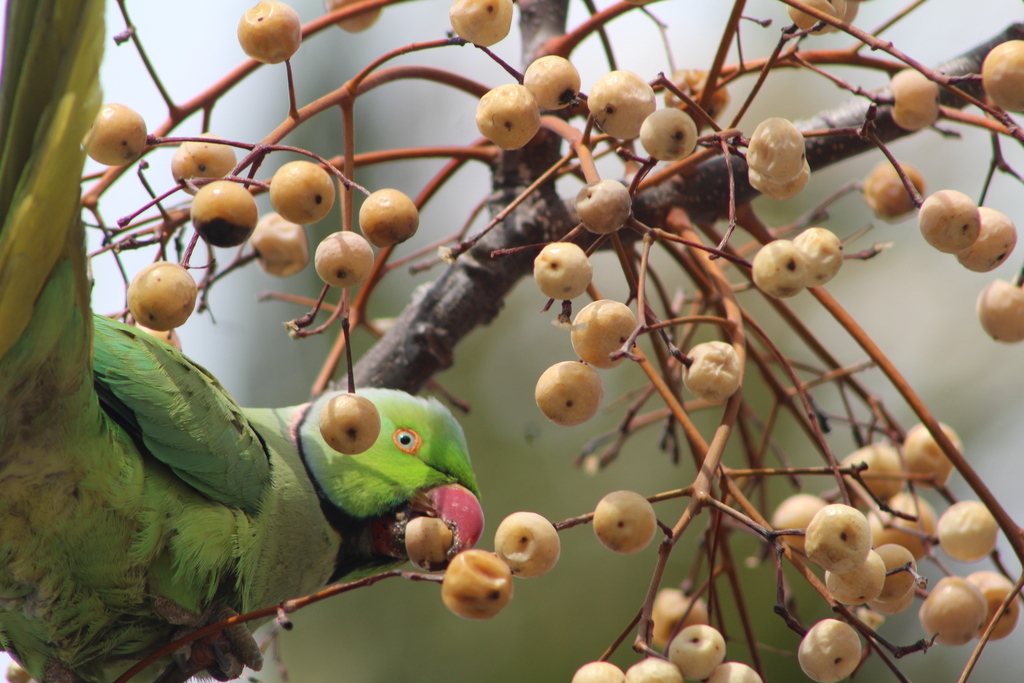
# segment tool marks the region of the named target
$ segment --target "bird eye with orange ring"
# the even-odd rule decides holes
[[[395,445],[402,451],[411,455],[415,455],[421,446],[422,442],[420,435],[415,431],[407,428],[403,428],[395,431],[392,438]]]

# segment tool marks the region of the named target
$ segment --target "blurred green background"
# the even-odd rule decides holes
[[[453,616],[440,603],[437,586],[392,580],[321,603],[294,615],[295,629],[281,638],[279,653],[295,683],[379,683],[409,681],[568,681],[576,667],[598,656],[628,624],[643,600],[655,561],[655,546],[635,556],[616,556],[599,545],[586,525],[562,533],[562,560],[547,577],[516,581],[514,601],[494,620],[478,623]],[[488,527],[480,546],[490,548],[492,531],[507,513],[530,509],[556,521],[589,511],[606,492],[626,487],[647,494],[687,485],[694,475],[687,453],[676,466],[657,447],[657,428],[632,438],[615,464],[593,476],[572,465],[587,439],[615,428],[625,406],[617,398],[645,384],[643,373],[628,364],[604,373],[606,409],[593,422],[561,429],[543,419],[533,402],[533,383],[547,365],[574,357],[565,333],[549,324],[554,314],[538,312],[545,301],[528,281],[512,294],[496,322],[473,333],[456,351],[455,366],[436,379],[473,408],[463,422],[483,495]],[[973,320],[974,299],[992,277],[967,272],[945,255],[927,249],[912,222],[880,224],[848,249],[892,241],[893,247],[871,261],[849,263],[829,288],[877,341],[941,418],[959,431],[968,455],[1018,520],[1024,517],[1021,500],[1021,348],[994,345]],[[291,341],[280,323],[305,312],[300,306],[256,300],[268,289],[314,297],[320,286],[312,270],[286,281],[273,280],[253,266],[216,285],[211,300],[213,316],[196,316],[179,332],[186,352],[215,373],[244,406],[302,403],[333,337]],[[237,19],[252,1],[128,3],[139,32],[169,91],[181,102],[202,91],[244,58],[234,38]],[[357,107],[357,151],[427,144],[465,144],[476,138],[473,100],[436,85],[404,81],[362,98]],[[334,89],[381,52],[415,41],[441,38],[449,28],[446,2],[430,0],[388,8],[373,30],[355,35],[332,30],[308,42],[293,60],[300,104]],[[1017,0],[982,0],[969,9],[954,0],[934,0],[885,36],[925,64],[934,64],[967,49],[1021,16]],[[953,188],[977,197],[990,156],[987,136],[957,126],[964,136],[949,140],[930,130],[892,146],[895,155],[921,169],[931,189]],[[735,557],[772,681],[802,680],[793,656],[798,640],[772,612],[776,582],[770,564],[745,564],[760,548],[752,539],[736,541]],[[256,141],[279,123],[287,112],[284,67],[265,67],[214,108],[212,131],[226,137]],[[677,68],[708,68],[731,3],[676,0],[647,7],[664,23]],[[799,119],[848,99],[829,81],[804,73],[773,73],[741,127],[748,131],[768,115]],[[399,257],[454,232],[490,190],[488,174],[479,165],[466,167],[423,211],[420,234],[399,250]],[[154,128],[166,115],[132,48],[109,43],[103,74],[106,101],[121,101],[140,111]],[[655,23],[637,11],[609,26],[619,65],[648,77],[671,70]],[[773,226],[792,221],[844,182],[861,178],[882,158],[878,153],[814,174],[805,193],[786,203],[758,200],[757,209]],[[494,87],[510,78],[482,54],[466,46],[401,58],[398,63],[427,63],[457,71]],[[750,0],[744,14],[775,22],[766,30],[749,21],[742,24],[743,52],[749,59],[768,55],[787,19],[784,5],[772,0]],[[899,663],[911,680],[954,681],[971,650],[967,647],[934,649]],[[356,176],[368,188],[396,187],[413,196],[443,161],[381,165]],[[1019,678],[1023,637],[1020,631],[987,649],[973,681],[1001,681]],[[436,277],[437,270],[414,276],[399,268],[380,286],[370,311],[381,319],[399,314],[415,286]],[[858,363],[864,357],[806,294],[792,304],[844,363]],[[327,111],[286,141],[330,156],[342,152],[341,114]],[[123,284],[110,258],[94,261],[96,311],[107,312],[123,308]],[[835,204],[825,225],[845,238],[874,221],[856,193]],[[103,203],[104,218],[111,223],[146,200],[142,186],[127,176]],[[1020,184],[1000,176],[986,202],[1020,223],[1024,218]],[[593,37],[573,56],[586,89],[608,66]],[[695,526],[675,551],[663,584],[675,585],[686,576],[700,533]],[[599,288],[609,298],[624,299],[626,288],[612,257],[595,258]],[[777,342],[796,356],[808,357],[751,293],[742,295]],[[915,421],[877,371],[863,377],[907,428]],[[922,636],[914,610],[889,621],[881,632],[901,644]],[[750,660],[723,581],[729,659]],[[785,421],[775,436],[795,462],[814,462],[801,437]],[[857,25],[870,30],[902,4],[878,0],[863,3]],[[149,155],[149,178],[158,192],[171,186],[169,149]],[[794,581],[804,623],[826,615],[821,603]],[[832,71],[871,89],[885,83],[878,74],[838,68]],[[521,63],[515,30],[495,51],[514,65]],[[860,674],[861,680],[894,680],[873,656]],[[311,245],[338,228],[337,213],[309,230]],[[320,0],[293,1],[304,22],[321,14]],[[658,505],[659,518],[672,525],[685,504],[679,501]],[[838,456],[852,448],[848,434],[839,428],[829,438]],[[630,637],[613,659],[624,667],[637,660]],[[731,89],[730,117],[753,82],[749,78]],[[809,47],[844,47],[844,36],[810,38]],[[662,269],[668,288],[691,291],[688,283]],[[149,253],[126,255],[129,273],[150,260]],[[996,275],[1010,280],[1022,261],[1017,254]],[[1020,150],[1005,144],[1009,162],[1024,170]],[[112,2],[107,33],[124,28]],[[586,16],[582,3],[571,3],[570,26]],[[178,129],[182,135],[200,132],[196,116]],[[361,330],[353,342],[358,353],[373,341]],[[261,177],[289,159],[279,154],[261,172]],[[270,662],[260,680],[280,680]],[[935,580],[942,574],[925,563],[924,572]],[[773,491],[775,502],[789,492],[782,485]],[[954,478],[954,491],[967,496],[961,480]],[[600,167],[616,178],[614,161]],[[700,424],[714,426],[717,410]]]

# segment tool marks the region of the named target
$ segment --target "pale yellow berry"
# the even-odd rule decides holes
[[[193,178],[219,178],[230,174],[237,163],[237,157],[233,147],[227,145],[201,141],[186,141],[181,144],[172,158],[171,166],[172,176],[176,182],[186,181]],[[223,139],[211,133],[204,133],[200,137],[216,140]],[[189,186],[185,185],[186,192],[194,193]]]
[[[804,636],[798,649],[798,659],[802,670],[809,678],[820,683],[833,683],[849,676],[857,667],[860,662],[861,652],[860,640],[855,629],[846,622],[835,619],[825,619],[816,623]]]
[[[407,195],[396,189],[385,188],[371,193],[362,204],[359,211],[359,228],[370,243],[379,248],[396,245],[410,239],[419,227],[419,213],[415,205]]]
[[[198,288],[191,274],[184,268],[177,264],[161,261],[148,265],[136,274],[128,288],[127,295],[128,306],[135,321],[155,330],[164,331],[179,327],[189,318],[194,309],[197,297]]]
[[[33,679],[30,673],[20,665],[12,660],[8,665],[6,673],[6,680],[10,683],[31,683]]]
[[[571,426],[580,424],[589,420],[598,412],[603,395],[603,384],[597,372],[587,364],[574,361],[563,361],[548,368],[540,377],[535,388],[535,400],[542,413],[551,421],[562,426]]]
[[[888,513],[871,514],[870,521],[874,540],[876,545],[895,543],[906,547],[918,561],[928,553],[925,539],[934,536],[936,515],[933,508],[928,502],[905,491],[901,491],[888,500],[887,505],[898,512],[918,517],[917,522],[893,516]]]
[[[908,593],[912,594],[916,581],[913,573],[909,571],[901,571],[890,574],[893,570],[905,566],[909,563],[910,569],[916,572],[916,562],[912,553],[902,545],[887,543],[878,546],[874,551],[883,562],[886,575],[883,586],[874,601],[886,603],[902,600]]]
[[[885,161],[878,164],[864,180],[863,194],[865,201],[877,217],[892,223],[899,222],[917,208],[895,169],[890,162]],[[923,196],[926,189],[925,181],[918,170],[906,163],[899,164],[919,195]]]
[[[318,164],[302,160],[285,163],[276,171],[270,182],[269,196],[276,211],[287,220],[304,225],[319,221],[329,213],[335,201],[335,186],[333,176]]]
[[[528,578],[544,575],[552,569],[559,559],[560,551],[559,534],[552,524],[542,516],[536,513],[523,511],[514,513],[506,517],[497,528],[494,542],[495,552],[509,567],[514,576]]]
[[[805,539],[805,549],[809,558],[824,569],[839,575],[851,572],[862,566],[872,546],[872,532],[867,520],[862,513],[855,508],[841,504],[831,504],[823,508],[813,517],[807,529]]]
[[[644,497],[634,491],[620,490],[608,494],[601,499],[595,509],[593,520],[593,525],[596,536],[604,546],[616,552],[626,554],[636,553],[646,548],[654,536],[657,526],[656,516],[652,506]]]
[[[700,101],[704,90],[707,86],[708,71],[690,69],[673,72],[671,80],[681,91],[695,101]],[[719,84],[706,107],[706,113],[713,119],[717,119],[719,114],[728,106],[730,99],[727,88],[723,85]],[[681,108],[693,117],[697,116],[688,106],[683,104],[672,92],[666,89],[665,96],[665,108]]]
[[[620,182],[610,179],[605,179],[587,184],[577,195],[575,205],[580,220],[589,231],[598,234],[606,234],[614,232],[622,227],[631,214],[632,199],[627,188]]]
[[[918,217],[920,231],[927,242],[939,251],[946,253],[956,253],[968,248],[975,242],[980,232],[980,214],[977,206],[969,197],[955,190],[941,190],[930,195],[921,206]]]
[[[859,449],[842,460],[841,465],[847,467],[862,462],[868,464],[868,469],[863,472],[864,480],[869,490],[882,500],[886,500],[901,490],[903,486],[903,481],[899,476],[903,474],[903,468],[897,451],[893,447],[883,444],[874,444]],[[874,478],[869,475],[886,475],[893,478]]]
[[[493,553],[478,549],[469,549],[456,554],[447,568],[442,584],[442,601],[450,611],[464,617],[474,619],[488,619],[493,617],[507,605],[513,595],[513,585],[511,572],[508,566]]]
[[[730,344],[718,340],[695,345],[689,350],[688,355],[692,361],[691,365],[683,369],[683,379],[685,387],[700,400],[711,402],[723,402],[734,394],[739,387],[742,375],[742,367],[734,347]]]
[[[550,299],[565,300],[575,299],[586,291],[592,280],[593,266],[583,249],[571,242],[554,242],[545,246],[534,260],[534,279],[541,292]]]
[[[219,247],[235,247],[245,242],[253,232],[259,219],[257,203],[251,193],[240,184],[225,180],[212,182],[201,187],[196,194],[191,207],[190,213],[192,224],[205,241],[211,245]]]
[[[249,57],[263,63],[276,64],[290,59],[300,47],[302,39],[300,18],[295,10],[285,3],[271,0],[263,0],[245,12],[239,22],[237,36],[240,46]]]
[[[799,493],[786,498],[776,509],[771,518],[772,529],[806,529],[815,514],[827,505],[823,499],[815,495],[804,493]],[[784,540],[792,547],[803,552],[805,548],[805,536],[780,536]]]
[[[682,629],[670,643],[667,654],[670,661],[678,667],[685,679],[700,680],[707,678],[712,672],[725,659],[726,647],[724,639],[718,630],[707,624],[697,624]]]
[[[272,212],[261,217],[249,241],[256,252],[259,265],[268,274],[278,277],[287,277],[303,270],[309,261],[309,249],[304,226],[286,220],[278,214]]]
[[[364,12],[356,16],[338,21],[336,25],[346,31],[353,33],[365,31],[374,25],[381,15],[383,8],[378,8]],[[361,1],[362,0],[324,0],[325,11],[330,12],[343,8]]]
[[[123,104],[111,103],[103,105],[97,113],[92,125],[85,137],[82,144],[88,156],[99,163],[111,166],[119,166],[131,163],[138,159],[145,150],[147,142],[147,131],[145,122],[141,115]]]
[[[810,287],[823,285],[832,279],[839,271],[843,263],[843,247],[841,242],[835,234],[825,228],[817,227],[811,227],[800,233],[793,241],[794,246],[804,253],[807,272],[807,280],[806,285]]]
[[[610,359],[610,354],[622,348],[636,328],[636,318],[628,307],[616,301],[604,299],[592,302],[579,311],[574,318],[571,335],[572,346],[581,359],[596,367],[606,369],[612,368],[620,364],[625,358]]]
[[[984,331],[995,340],[1006,343],[1013,343],[1024,341],[1024,289],[1003,280],[996,280],[987,286],[979,296],[976,306],[977,315]]]
[[[134,326],[138,329],[180,351],[182,350],[182,345],[175,329],[165,330],[158,330],[142,325],[136,321]]]
[[[1019,112],[1024,111],[1024,40],[1011,40],[998,45],[989,52],[982,65],[982,82],[986,92],[993,102],[1006,111]]]
[[[972,562],[982,559],[993,551],[996,544],[999,528],[992,514],[984,504],[978,501],[961,501],[949,507],[939,518],[936,528],[940,546],[951,558],[965,562]]]
[[[915,597],[915,590],[909,590],[901,596],[887,602],[878,601],[877,599],[868,602],[868,607],[882,615],[889,616],[894,616],[902,613],[910,609],[913,605]]]
[[[751,135],[746,158],[749,169],[755,171],[767,180],[777,184],[790,182],[800,175],[806,162],[805,141],[803,135],[788,119],[775,117],[761,122]]]
[[[774,181],[751,168],[748,169],[748,178],[752,187],[771,199],[778,201],[786,200],[794,197],[802,191],[808,182],[810,174],[809,164],[805,161],[799,174],[792,180],[780,183]]]
[[[777,239],[761,247],[752,261],[752,275],[755,285],[766,294],[774,298],[786,298],[794,296],[805,288],[807,281],[807,268],[804,253],[789,240]]]
[[[980,628],[985,622],[987,614],[987,603],[980,589],[973,583],[957,576],[947,576],[940,580],[933,588],[919,610],[919,619],[927,637],[935,636],[935,642],[945,645],[963,645],[978,637]]]
[[[968,575],[966,579],[978,587],[987,603],[987,611],[984,623],[980,629],[979,636],[988,626],[995,617],[997,611],[1007,596],[1013,590],[1013,582],[1000,574],[990,571],[980,571]],[[990,640],[996,640],[1004,638],[1014,630],[1019,620],[1021,608],[1020,596],[1016,596],[1008,605],[1006,611],[1001,614],[998,622],[990,636]]]
[[[625,675],[619,667],[607,661],[594,661],[583,665],[576,671],[570,683],[624,683],[625,679]]]
[[[995,269],[1007,259],[1015,247],[1017,240],[1017,231],[1012,221],[999,211],[986,207],[979,207],[980,227],[977,239],[966,249],[955,255],[961,265],[974,272],[988,272]]]
[[[654,600],[651,617],[653,622],[652,641],[656,647],[664,648],[668,643],[673,633],[694,624],[708,624],[709,616],[705,602],[699,597],[692,596],[688,597],[683,594],[681,590],[672,588],[664,588],[659,591]]]
[[[405,545],[406,553],[410,561],[414,566],[431,571],[444,568],[447,563],[447,554],[454,542],[454,535],[445,522],[437,518],[422,516],[418,516],[409,521],[405,529]]]
[[[716,667],[705,683],[763,683],[759,674],[747,664],[740,662],[724,662]]]
[[[485,47],[489,47],[503,40],[511,30],[513,0],[455,0],[449,11],[450,22],[457,35],[468,42]]]
[[[683,683],[683,676],[675,665],[668,661],[655,657],[649,657],[631,666],[625,673],[625,683]]]
[[[580,75],[571,62],[563,57],[554,55],[548,55],[533,61],[524,74],[523,84],[531,93],[542,110],[555,110],[564,108],[576,101],[581,85]]]
[[[836,600],[841,603],[850,605],[861,604],[877,598],[883,587],[885,580],[885,565],[882,559],[875,551],[870,550],[863,565],[851,572],[841,575],[826,571],[825,576],[826,586]]]
[[[933,475],[937,485],[945,485],[953,469],[953,464],[947,457],[926,427],[922,424],[917,424],[908,431],[905,437],[903,445],[903,461],[909,473]],[[940,427],[958,452],[962,453],[963,449],[961,441],[955,431],[947,425],[940,423]],[[928,481],[916,480],[915,485],[931,485]]]
[[[678,109],[671,108],[658,110],[648,116],[641,126],[639,135],[642,146],[652,158],[662,161],[672,161],[688,157],[695,150],[698,134],[697,128],[690,115]]]
[[[806,5],[829,15],[836,19],[843,18],[847,10],[847,0],[806,0]],[[814,27],[820,20],[812,15],[790,6],[788,12],[790,18],[800,29],[805,31]],[[825,22],[824,27],[815,32],[821,34],[833,32],[838,29]]]
[[[365,452],[375,443],[380,433],[381,425],[380,415],[375,405],[366,397],[350,393],[339,393],[324,404],[319,417],[320,433],[324,440],[331,448],[340,453],[352,455]]]
[[[364,282],[372,270],[374,258],[371,246],[365,238],[351,231],[339,231],[328,236],[318,245],[315,255],[315,269],[324,282],[334,287],[345,288],[358,286]]]
[[[596,81],[589,92],[588,103],[590,113],[598,127],[607,134],[617,139],[630,140],[635,138],[639,135],[642,122],[657,109],[653,88],[636,73],[624,70],[617,70],[605,74]]]
[[[915,131],[932,125],[939,116],[939,86],[915,69],[906,69],[894,75],[890,85],[894,101],[892,109],[892,118],[897,125],[906,130]]]
[[[540,113],[538,105],[533,96],[527,88],[518,84],[505,84],[491,90],[482,97],[478,104],[475,117],[478,130],[486,138],[504,150],[518,149],[526,145],[536,134],[540,127]],[[489,2],[496,2],[499,0],[485,0]]]

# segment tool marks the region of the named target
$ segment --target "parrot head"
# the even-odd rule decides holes
[[[296,435],[300,453],[321,498],[321,506],[332,523],[342,534],[346,558],[362,558],[342,563],[355,569],[386,564],[405,559],[405,528],[409,521],[421,515],[441,519],[453,533],[453,545],[446,555],[449,560],[460,551],[474,546],[482,533],[484,521],[479,501],[479,491],[470,462],[465,437],[458,422],[438,400],[416,397],[401,391],[382,389],[364,389],[357,392],[374,402],[381,417],[381,431],[374,445],[365,452],[351,456],[334,451],[319,434],[318,417],[322,408],[337,392],[321,395],[307,410]],[[333,581],[350,573],[347,566],[340,566]]]

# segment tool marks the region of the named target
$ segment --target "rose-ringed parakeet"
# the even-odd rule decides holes
[[[451,553],[474,544],[484,524],[462,430],[441,404],[386,390],[366,390],[381,412],[382,432],[372,449],[360,455],[342,455],[329,449],[319,433],[318,414],[326,395],[307,405],[276,410],[240,408],[211,375],[174,349],[138,330],[92,314],[78,190],[84,158],[80,144],[99,104],[98,71],[103,32],[103,0],[12,0],[8,5],[4,68],[0,88],[0,607],[0,648],[14,656],[34,677],[46,682],[109,681],[186,630],[316,590],[329,582],[365,574],[401,561],[402,520],[425,514],[443,519],[455,533]],[[222,680],[239,675],[242,663],[258,667],[260,656],[247,630],[236,629],[149,668],[145,678],[175,681],[203,671]]]

